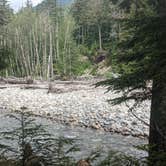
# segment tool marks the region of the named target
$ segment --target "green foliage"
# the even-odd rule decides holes
[[[8,35],[7,44],[13,54],[9,56],[8,67],[6,71],[9,75],[13,75],[21,77],[24,76],[41,77],[47,79],[54,78],[54,75],[79,75],[83,73],[89,65],[89,64],[93,62],[98,51],[102,49],[107,50],[107,52],[113,48],[120,35],[120,31],[119,24],[112,18],[122,15],[114,4],[108,0],[100,1],[102,0],[93,0],[89,1],[85,0],[81,1],[78,0],[74,2],[71,8],[69,8],[59,5],[58,1],[52,0],[50,1],[46,0],[34,8],[32,6],[28,0],[27,6],[21,9],[18,13],[13,16],[8,25]],[[88,57],[89,61],[82,65],[82,56]],[[111,60],[110,63],[115,62]]]
[[[6,30],[6,26],[9,21],[9,20],[11,13],[11,9],[10,9],[6,0],[0,0],[0,70],[7,68],[9,61],[8,57],[10,53],[8,46],[6,45],[7,35]]]
[[[106,158],[97,165],[98,166],[143,166],[143,163],[140,162],[139,159],[137,159],[133,157],[122,154],[115,152],[111,151],[113,152],[110,152]]]
[[[154,165],[153,161],[158,161],[156,162],[155,162],[155,166],[162,166],[166,165],[166,152],[155,152],[153,153],[152,153],[148,159],[147,165]]]
[[[73,165],[74,161],[74,159],[68,155],[72,152],[78,151],[79,149],[74,145],[74,141],[75,140],[62,137],[58,138],[59,139],[55,138],[46,131],[43,126],[36,124],[35,119],[33,118],[31,113],[26,111],[26,108],[21,108],[21,111],[17,111],[13,114],[9,114],[6,116],[15,120],[16,124],[18,123],[18,127],[13,128],[12,127],[10,131],[4,131],[0,132],[1,140],[1,142],[5,142],[6,143],[0,145],[0,150],[1,154],[0,156],[3,156],[7,158],[7,162],[8,160],[9,155],[13,161],[18,161],[20,166],[24,166],[26,162],[31,162],[31,158],[36,158],[36,160],[42,162],[48,166],[50,165],[59,166],[68,166]],[[15,145],[13,147],[13,141]]]
[[[34,9],[28,6],[24,8],[13,17],[8,27],[8,43],[12,50],[13,54],[10,58],[11,62],[8,68],[8,73],[12,75],[19,76],[26,76],[41,77],[47,79],[54,78],[54,75],[75,75],[80,74],[76,67],[80,64],[79,57],[79,50],[73,37],[73,33],[75,29],[75,22],[68,8],[63,8],[57,5],[55,1],[43,1],[43,3]]]
[[[153,165],[153,161],[157,161],[155,164],[155,166],[162,166],[166,165],[166,153],[164,152],[157,152],[153,151],[153,152],[151,150],[156,146],[152,145],[151,145],[147,144],[149,145],[137,146],[135,147],[139,150],[142,150],[147,152],[151,152],[151,155],[144,158],[143,163],[147,165],[151,165],[149,166]]]
[[[9,21],[10,16],[12,13],[12,11],[8,4],[8,1],[6,0],[0,0],[0,26],[6,25]]]
[[[104,50],[110,53],[109,58],[108,56],[107,62],[117,70],[117,65],[115,62],[115,56],[114,51],[118,41],[122,39],[121,31],[122,33],[121,24],[117,20],[124,16],[123,10],[120,10],[117,5],[116,5],[109,0],[89,0],[91,1],[83,0],[76,0],[73,4],[72,8],[71,10],[75,19],[77,26],[77,27],[74,32],[74,36],[76,40],[78,45],[81,45],[81,48],[85,48],[80,50],[81,54],[88,57],[91,63],[93,64],[95,58],[99,51]],[[94,67],[94,72],[95,70],[95,65]],[[93,72],[91,72],[95,74],[97,73]]]
[[[113,77],[113,73],[109,72],[105,73],[106,80],[107,79],[111,79]]]
[[[99,26],[101,26],[101,36],[104,44],[108,43],[110,40],[109,35],[112,29],[111,15],[113,11],[112,10],[112,5],[110,1],[109,2],[97,0],[97,1],[90,0],[92,1],[82,0],[84,1],[77,0],[73,5],[72,9],[73,15],[78,25],[78,27],[75,32],[75,37],[78,43],[81,44],[86,45],[86,47],[91,47],[94,43],[98,43],[98,50],[99,48]]]
[[[113,89],[118,91],[123,89],[125,92],[124,96],[114,101],[122,102],[129,99],[140,100],[144,100],[150,98],[149,94],[147,94],[148,89],[146,81],[150,80],[154,78],[154,76],[158,74],[156,71],[159,70],[159,66],[156,66],[156,62],[159,62],[159,50],[156,46],[157,41],[156,40],[156,35],[160,33],[157,30],[159,23],[157,19],[156,13],[153,6],[152,6],[146,2],[145,8],[138,7],[136,12],[132,7],[130,13],[125,21],[125,25],[123,22],[124,33],[124,37],[122,41],[120,41],[116,50],[116,60],[115,62],[118,66],[118,70],[116,69],[120,74],[118,78],[113,78],[100,84],[105,84],[111,88],[108,89]],[[135,89],[139,89],[142,88],[143,92],[140,98],[136,98],[135,93],[129,93]],[[160,56],[160,62],[163,57],[164,56]],[[137,16],[133,13],[137,12]],[[155,34],[154,32],[155,29]],[[142,95],[142,99],[141,98]]]
[[[78,64],[77,68],[76,73],[78,73],[78,75],[87,74],[85,73],[87,69],[88,70],[92,68],[92,64],[88,61],[84,61],[86,62],[80,62],[80,64]]]
[[[10,52],[7,47],[6,49],[2,48],[1,48],[0,51],[0,70],[7,68],[9,62],[8,59],[9,54],[10,56]]]
[[[119,77],[110,79],[98,84],[108,86],[108,90],[114,90],[117,92],[122,91],[124,92],[123,96],[112,100],[114,104],[120,104],[121,102],[125,102],[129,100],[134,100],[135,102],[134,106],[129,109],[132,109],[145,100],[152,100],[151,110],[150,127],[150,132],[149,143],[154,147],[149,149],[149,155],[150,163],[147,164],[154,166],[159,165],[165,165],[165,158],[164,160],[166,150],[165,145],[166,141],[165,137],[166,131],[165,125],[166,127],[165,112],[166,106],[165,102],[166,93],[165,95],[166,87],[166,55],[165,57],[166,51],[165,52],[166,44],[166,26],[165,22],[166,16],[166,6],[165,0],[159,0],[158,2],[154,3],[148,0],[140,0],[135,2],[131,1],[125,1],[125,8],[127,3],[129,3],[129,7],[127,7],[127,13],[124,25],[124,29],[125,35],[123,39],[118,46],[116,63],[120,65]],[[149,88],[149,82],[153,84]]]

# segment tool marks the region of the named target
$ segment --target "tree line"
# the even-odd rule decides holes
[[[33,8],[31,1],[27,0],[26,6],[21,9],[20,11],[15,14],[7,7],[8,5],[7,1],[4,1],[5,9],[6,13],[10,13],[10,18],[8,18],[8,23],[5,27],[7,34],[5,39],[9,49],[11,52],[7,58],[8,64],[6,70],[1,71],[1,75],[8,76],[12,75],[21,77],[28,76],[37,77],[47,79],[52,78],[57,75],[63,75],[70,76],[83,74],[87,68],[93,68],[96,58],[102,54],[111,55],[115,47],[117,41],[121,35],[120,31],[121,27],[120,23],[115,20],[124,16],[123,10],[119,9],[119,7],[108,0],[94,0],[88,1],[84,0],[82,1],[78,0],[68,6],[63,5],[55,0],[45,0],[40,4]],[[112,61],[112,56],[107,56],[108,61]]]
[[[7,33],[6,37],[4,39],[8,46],[8,50],[12,53],[6,57],[8,62],[6,69],[2,71],[2,74],[8,76],[12,75],[21,77],[28,76],[37,77],[47,79],[52,78],[56,75],[73,75],[79,73],[77,70],[76,65],[79,65],[80,62],[79,57],[79,52],[75,42],[73,38],[72,34],[75,28],[75,22],[68,9],[57,5],[56,1],[48,1],[49,3],[45,5],[43,10],[41,5],[37,8],[33,8],[31,2],[27,1],[26,7],[22,8],[19,12],[15,14],[11,13],[10,19],[7,25],[5,25],[5,29]],[[8,5],[5,3],[5,7]]]

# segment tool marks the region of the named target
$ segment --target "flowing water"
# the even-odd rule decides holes
[[[72,138],[76,139],[76,143],[81,150],[73,155],[78,159],[84,158],[88,156],[91,152],[96,150],[98,149],[102,149],[102,154],[106,154],[111,150],[120,151],[136,157],[142,157],[147,155],[146,152],[137,150],[132,146],[147,144],[147,140],[145,139],[141,139],[130,136],[123,136],[119,134],[115,134],[107,132],[94,130],[93,129],[77,127],[66,126],[64,125],[58,124],[50,120],[43,118],[36,117],[36,123],[44,125],[46,130],[48,131],[56,137],[63,136],[67,138]],[[3,131],[7,131],[9,130],[13,127],[17,127],[18,125],[17,121],[8,117],[5,117],[1,112],[0,121],[0,130]]]

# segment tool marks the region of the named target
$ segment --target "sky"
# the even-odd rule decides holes
[[[16,11],[17,11],[23,6],[24,6],[27,0],[10,0],[8,1],[11,7]],[[31,0],[34,6],[41,2],[43,0]]]

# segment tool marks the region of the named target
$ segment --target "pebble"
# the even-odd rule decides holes
[[[82,125],[97,129],[102,129],[106,131],[111,131],[121,133],[124,135],[146,135],[147,137],[149,131],[148,127],[132,115],[128,110],[125,104],[116,105],[112,105],[106,101],[109,99],[112,99],[116,97],[120,96],[120,94],[116,94],[112,92],[105,93],[107,89],[101,88],[95,88],[87,84],[86,84],[84,88],[76,91],[72,91],[64,93],[53,93],[47,94],[47,90],[41,89],[31,90],[33,89],[22,89],[18,87],[10,87],[10,85],[5,89],[0,89],[0,108],[5,108],[15,110],[19,109],[24,106],[36,114],[54,118],[62,123],[82,126]],[[135,114],[147,123],[149,123],[150,111],[150,101],[144,101],[140,107],[136,110]],[[133,105],[133,102],[130,102],[129,105]],[[67,86],[75,86],[69,85],[64,85]]]

